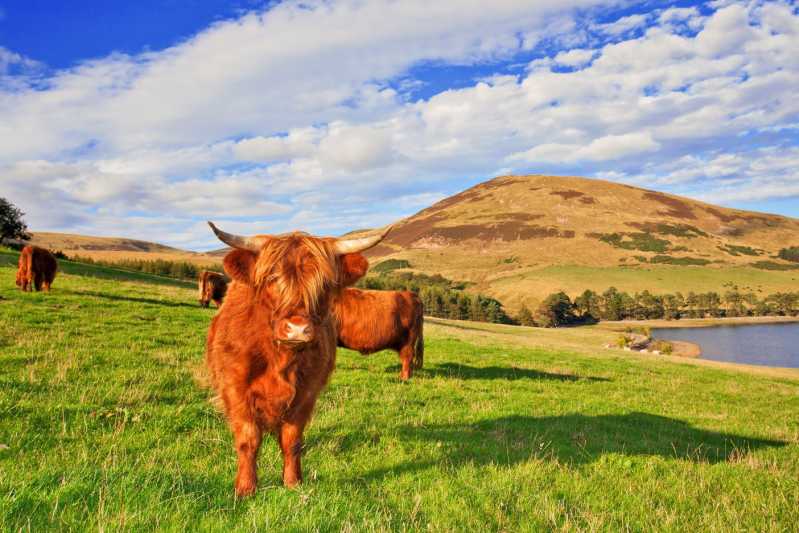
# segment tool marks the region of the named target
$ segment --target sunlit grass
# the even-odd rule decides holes
[[[395,355],[386,352],[366,358],[345,350],[306,435],[305,484],[293,491],[281,488],[277,445],[266,440],[260,459],[260,489],[253,498],[236,502],[231,488],[236,465],[229,432],[204,386],[203,348],[206,330],[214,311],[197,307],[194,287],[148,276],[64,264],[51,294],[23,294],[14,287],[14,254],[0,253],[0,530],[240,530],[568,530],[792,530],[799,520],[799,381],[624,356],[619,352],[575,346],[582,337],[570,331],[560,343],[557,332],[529,332],[530,347],[502,342],[500,333],[431,326],[426,335],[425,368],[408,383],[400,383]]]

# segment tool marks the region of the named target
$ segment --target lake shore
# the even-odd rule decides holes
[[[777,316],[766,316],[762,317],[740,317],[718,318],[685,319],[673,320],[658,319],[648,320],[600,321],[596,326],[597,327],[614,331],[624,331],[625,328],[630,327],[671,328],[690,328],[709,327],[727,325],[765,324],[780,323],[792,323],[799,322],[799,317]]]
[[[680,357],[693,358],[699,358],[702,354],[701,346],[696,343],[686,341],[666,340],[673,346],[671,355]]]

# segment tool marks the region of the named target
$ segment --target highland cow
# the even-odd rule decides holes
[[[400,379],[407,380],[412,376],[412,371],[423,367],[423,321],[424,307],[418,296],[411,291],[381,291],[346,288],[335,302],[334,311],[337,320],[338,336],[338,346],[357,351],[365,355],[388,349],[397,352],[401,361]],[[344,258],[345,285],[352,285],[365,275],[368,269],[368,261],[360,254],[350,254]]]
[[[202,307],[208,308],[212,300],[216,304],[217,308],[221,306],[227,290],[227,282],[222,274],[210,271],[201,271],[198,278],[199,298],[199,302]]]
[[[336,328],[332,308],[343,287],[343,256],[372,248],[384,238],[389,229],[368,237],[344,239],[320,238],[301,233],[244,237],[223,232],[211,224],[216,236],[234,249],[224,257],[225,271],[231,279],[225,302],[211,323],[207,341],[206,359],[214,388],[220,395],[233,436],[239,463],[234,487],[237,495],[244,496],[254,492],[257,484],[256,459],[264,431],[276,435],[283,457],[283,484],[291,488],[302,481],[301,464],[302,436],[320,392],[327,382],[335,366]]]
[[[16,285],[20,287],[22,291],[27,292],[34,289],[37,291],[43,290],[49,292],[56,275],[58,269],[58,265],[56,259],[48,250],[31,245],[28,245],[23,248],[19,257],[16,279]]]

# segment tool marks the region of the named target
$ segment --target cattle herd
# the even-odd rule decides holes
[[[423,304],[413,292],[362,290],[350,287],[366,274],[369,263],[360,253],[380,243],[391,227],[370,236],[357,238],[321,238],[298,232],[279,235],[238,236],[223,231],[208,222],[217,237],[233,249],[224,257],[224,268],[230,283],[219,273],[204,271],[199,276],[199,304],[207,308],[212,300],[218,308],[209,328],[206,346],[206,361],[214,388],[221,398],[239,459],[234,491],[239,496],[250,495],[256,489],[256,459],[264,433],[273,433],[283,454],[283,484],[292,488],[302,480],[301,465],[302,437],[317,399],[334,369],[337,345],[367,354],[386,349],[397,351],[401,361],[400,379],[407,380],[423,363]],[[49,291],[57,270],[56,259],[45,249],[27,245],[21,252],[16,284],[26,291],[32,289]]]

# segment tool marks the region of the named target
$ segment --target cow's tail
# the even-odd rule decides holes
[[[423,367],[424,357],[424,337],[423,333],[424,315],[424,308],[420,301],[417,310],[416,322],[415,326],[417,330],[416,339],[414,345],[414,352],[412,362],[412,367],[415,369],[420,369]]]

